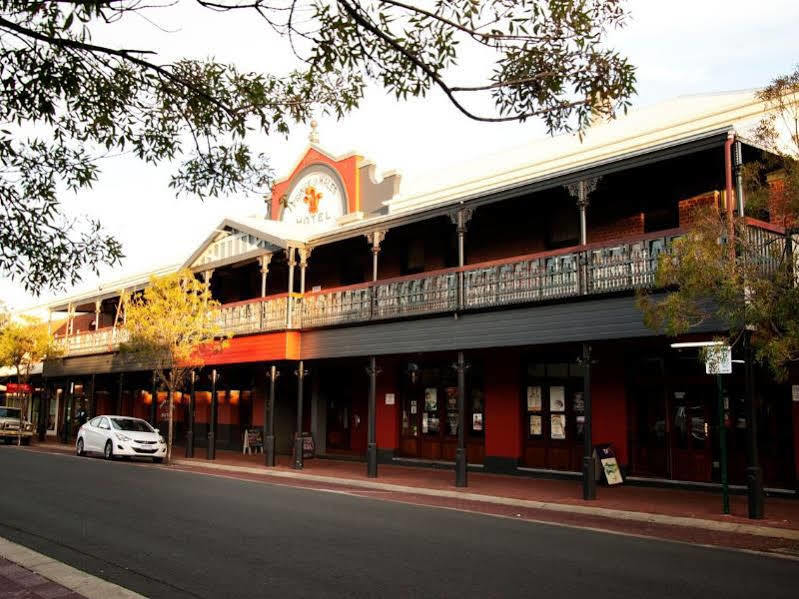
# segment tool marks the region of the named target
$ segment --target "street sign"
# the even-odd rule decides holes
[[[713,346],[708,348],[706,358],[706,374],[732,374],[732,360],[731,347],[727,345],[721,346]]]

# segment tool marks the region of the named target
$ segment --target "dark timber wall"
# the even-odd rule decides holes
[[[593,341],[653,336],[652,331],[644,326],[641,313],[635,305],[635,299],[628,296],[548,305],[472,314],[451,315],[432,318],[302,332],[301,352],[303,359],[395,354],[432,351],[534,345],[565,342]],[[696,332],[720,329],[709,325]]]

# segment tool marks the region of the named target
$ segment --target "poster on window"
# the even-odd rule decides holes
[[[457,411],[457,398],[458,392],[457,387],[449,387],[445,389],[447,401],[447,411]]]
[[[542,417],[539,415],[531,415],[529,423],[529,432],[530,436],[542,436]]]
[[[433,412],[437,410],[437,388],[425,388],[425,406],[424,408],[426,412]]]
[[[551,386],[549,389],[550,400],[549,398],[550,411],[555,412],[560,412],[565,411],[565,388],[562,386]]]
[[[483,430],[483,413],[473,413],[473,419],[472,430],[477,432]]]
[[[540,412],[542,408],[542,390],[540,386],[527,386],[527,411],[532,412]]]
[[[583,392],[575,392],[573,395],[573,409],[576,414],[584,414],[585,408],[585,403],[584,399]]]
[[[450,436],[457,436],[458,432],[458,416],[457,412],[451,412],[447,414],[448,433],[446,433]]]
[[[566,423],[566,418],[565,414],[551,414],[551,426],[550,431],[552,439],[566,439],[565,427]]]
[[[428,415],[424,412],[422,419],[422,432],[423,434],[427,434],[429,429],[429,420]]]
[[[411,403],[410,408],[410,412],[412,415],[417,413],[417,404],[416,400],[412,400]]]

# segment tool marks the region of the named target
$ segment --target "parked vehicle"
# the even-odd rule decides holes
[[[16,442],[19,437],[23,445],[29,445],[33,434],[33,425],[25,419],[20,420],[21,414],[20,407],[0,406],[0,437],[5,443]]]
[[[82,425],[78,432],[76,443],[76,453],[80,456],[94,453],[103,455],[105,459],[112,459],[116,457],[151,457],[156,464],[162,462],[166,454],[166,442],[159,432],[143,420],[133,417],[110,415],[102,415],[94,418]]]

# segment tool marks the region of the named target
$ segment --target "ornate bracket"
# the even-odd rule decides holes
[[[449,216],[451,221],[457,228],[457,234],[465,234],[468,224],[472,217],[474,210],[473,208],[463,207],[450,213]]]
[[[260,272],[265,275],[268,274],[269,267],[272,257],[272,253],[268,253],[259,257],[258,260],[260,268]]]
[[[376,254],[381,250],[380,246],[385,237],[387,230],[376,230],[372,232],[365,235],[372,247],[372,252]]]
[[[302,269],[307,268],[308,260],[312,252],[313,248],[311,247],[302,247],[297,249],[299,257],[299,264]]]
[[[594,177],[585,179],[568,184],[565,186],[569,194],[576,199],[578,206],[588,206],[590,196],[596,189],[601,178],[602,177]]]

